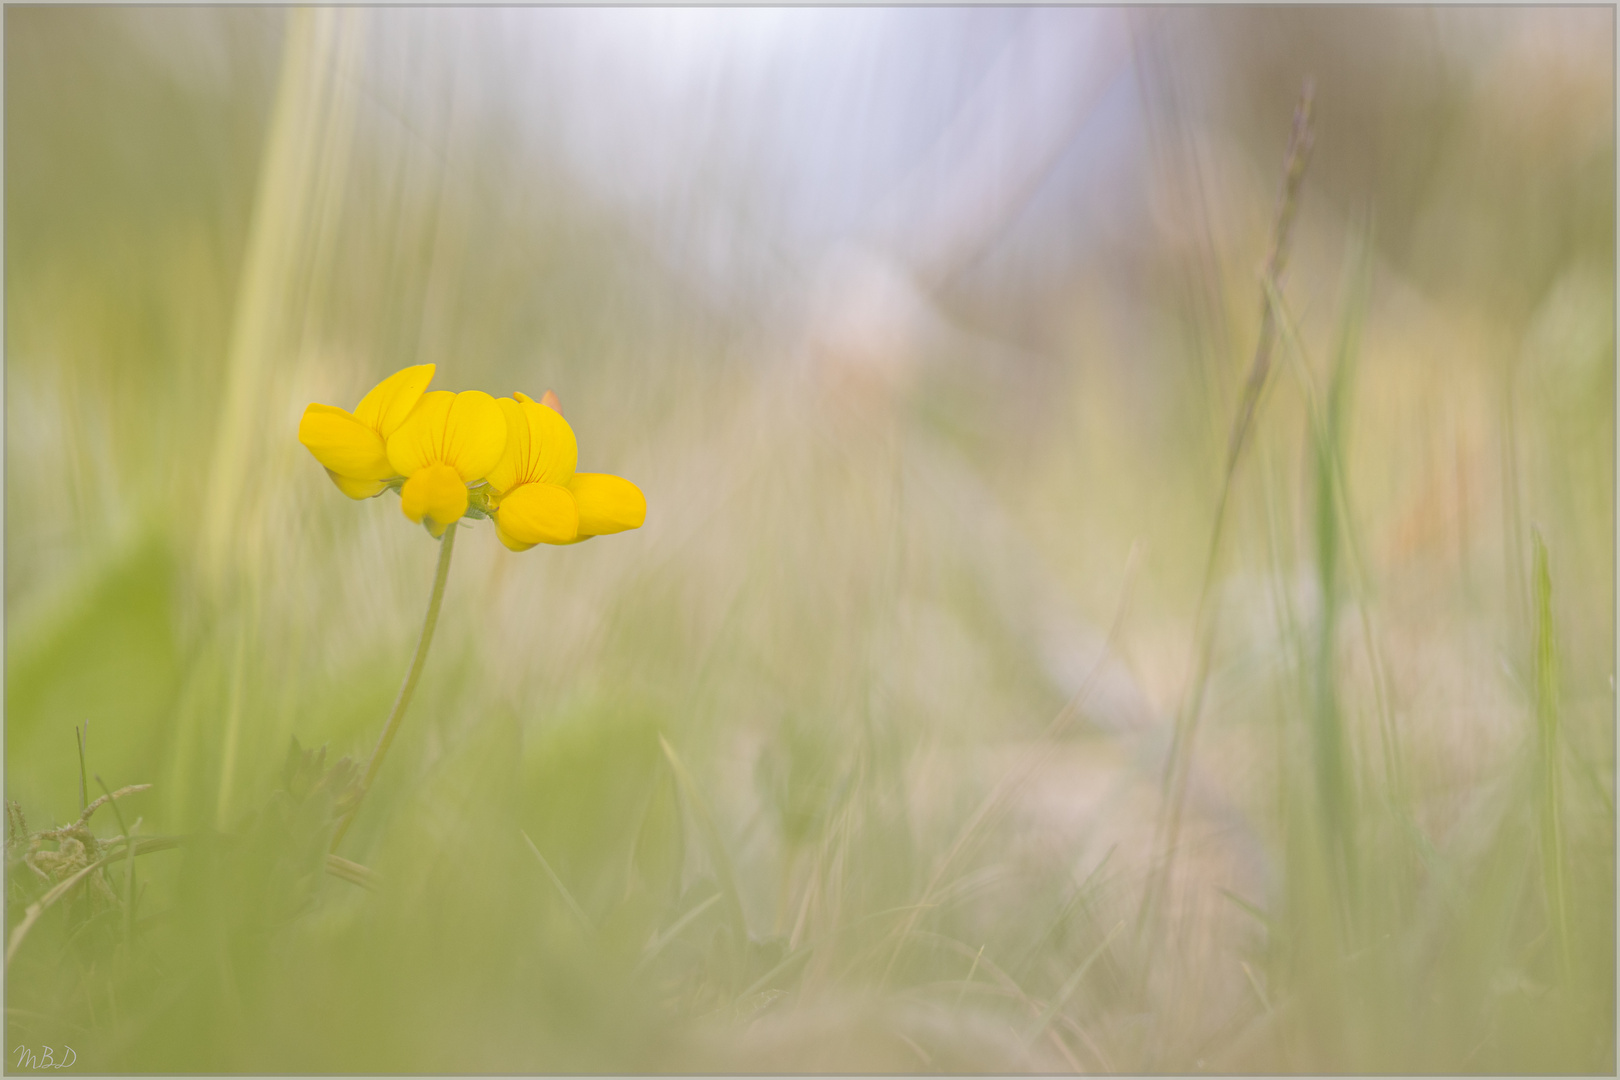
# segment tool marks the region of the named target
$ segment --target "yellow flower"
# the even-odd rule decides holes
[[[395,474],[406,478],[400,492],[402,510],[411,521],[425,522],[433,536],[439,536],[468,510],[468,486],[485,478],[501,459],[507,443],[507,419],[493,397],[481,391],[425,393],[412,412],[387,440],[386,453]]]
[[[515,552],[540,544],[571,544],[595,536],[641,527],[646,513],[645,497],[633,483],[613,475],[577,472],[577,441],[550,390],[539,403],[521,393],[497,400],[482,392],[425,391],[436,369],[430,364],[402,369],[372,389],[353,412],[321,404],[309,404],[299,425],[299,437],[345,494],[356,500],[373,496],[390,487],[400,490],[402,511],[413,521],[424,523],[436,538],[470,510],[494,518],[498,538]]]
[[[562,416],[555,395],[548,391],[540,404],[521,393],[497,401],[506,421],[508,437],[502,459],[488,474],[488,483],[498,499],[494,517],[498,539],[513,551],[523,551],[538,543],[569,544],[593,537],[639,527],[645,519],[646,505],[641,491],[628,480],[607,474],[577,473],[577,441],[570,426]]]
[[[385,442],[400,427],[418,403],[435,371],[434,364],[426,364],[405,368],[388,377],[366,394],[352,414],[334,406],[311,404],[306,409],[299,426],[298,438],[324,467],[337,487],[352,499],[365,499],[379,494],[398,473],[389,462]]]

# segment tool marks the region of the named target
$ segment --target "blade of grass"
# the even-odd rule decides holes
[[[1345,469],[1345,453],[1336,456],[1334,477],[1345,542],[1350,583],[1356,603],[1380,723],[1387,784],[1391,802],[1399,815],[1410,816],[1411,812],[1404,759],[1389,688],[1388,668],[1373,624],[1371,587],[1366,570],[1355,516],[1351,513],[1349,487]],[[1349,378],[1359,357],[1360,333],[1370,301],[1373,243],[1370,224],[1356,233],[1353,251],[1346,256],[1353,266],[1335,348],[1335,390],[1338,396],[1331,409],[1337,417],[1346,407]]]
[[[1269,931],[1274,928],[1274,920],[1262,910],[1230,890],[1223,887],[1216,890],[1256,920]]]
[[[639,972],[651,964],[667,945],[671,942],[689,925],[711,907],[722,899],[721,893],[717,892],[695,905],[666,930],[659,934],[650,942],[635,970]]]
[[[816,943],[810,943],[790,953],[781,961],[739,994],[738,999],[745,999],[769,986],[771,982],[794,966],[809,957],[816,947]]]
[[[87,772],[86,757],[86,747],[89,722],[88,717],[84,724],[84,729],[82,735],[79,726],[75,726],[75,733],[78,750],[79,766],[79,789],[81,816],[84,812],[87,805],[87,791],[86,776]]]
[[[1565,881],[1560,758],[1560,714],[1558,694],[1558,660],[1551,606],[1551,583],[1547,549],[1540,530],[1532,527],[1534,600],[1535,604],[1535,644],[1534,665],[1537,763],[1535,788],[1540,839],[1543,884],[1550,920],[1557,936],[1562,976],[1567,980],[1571,969],[1571,947],[1568,922],[1568,901]]]
[[[1272,680],[1276,717],[1273,728],[1275,763],[1275,820],[1284,823],[1296,820],[1292,808],[1297,800],[1291,756],[1291,717],[1295,702],[1306,696],[1305,667],[1301,644],[1303,639],[1292,593],[1292,578],[1285,566],[1285,550],[1289,567],[1297,561],[1297,555],[1284,544],[1290,537],[1281,526],[1284,483],[1278,476],[1272,437],[1259,441],[1257,452],[1260,463],[1266,531],[1270,597],[1277,640],[1279,644],[1278,657],[1287,677]]]
[[[963,982],[955,1002],[956,1007],[960,1006],[962,998],[972,981],[984,952],[985,944],[981,944],[980,948]]]
[[[1138,562],[1139,546],[1133,544],[1126,561],[1119,601],[1100,655],[1070,699],[1049,724],[1032,750],[1007,770],[959,831],[951,847],[937,864],[912,915],[899,929],[895,944],[879,984],[886,984],[908,938],[914,931],[921,912],[935,905],[935,895],[950,868],[967,850],[979,831],[1005,811],[1011,796],[1054,751],[1057,739],[1078,716],[1108,658],[1113,655],[1129,602]]]
[[[659,744],[692,811],[709,851],[710,859],[719,882],[729,922],[731,926],[739,962],[748,939],[746,920],[739,893],[736,887],[732,866],[724,844],[706,802],[686,767],[664,736],[659,733]]]
[[[1400,735],[1391,702],[1388,670],[1374,625],[1372,596],[1353,513],[1347,477],[1344,426],[1351,383],[1370,294],[1372,245],[1369,225],[1360,228],[1346,254],[1346,286],[1325,400],[1317,392],[1295,319],[1291,319],[1285,299],[1267,282],[1267,291],[1305,400],[1317,455],[1318,518],[1335,515],[1360,630],[1362,648],[1368,664],[1379,722],[1379,736],[1384,772],[1384,806],[1396,820],[1399,836],[1421,835],[1415,826]],[[1402,864],[1399,860],[1379,863],[1380,875],[1402,877]],[[1324,583],[1323,596],[1337,598],[1337,589],[1329,590]],[[1356,877],[1353,860],[1347,877]],[[1319,652],[1317,689],[1321,689]],[[1319,571],[1328,560],[1318,558]],[[1354,859],[1353,847],[1346,851]]]
[[[1058,914],[1012,968],[1023,973],[1032,958],[1040,951],[1063,924],[1081,907],[1090,901],[1094,883],[1099,883],[1099,877],[1118,849],[1117,843],[1110,847],[1108,851],[1064,903]]]
[[[1054,1016],[1067,1001],[1094,963],[1104,952],[1116,936],[1125,926],[1123,919],[1114,927],[1068,978],[1058,992],[1048,1003],[1037,1019],[1022,1035],[1026,1047],[1044,1032]]]
[[[1007,994],[1018,1001],[1035,1017],[1039,1017],[1042,1011],[1041,1006],[1025,992],[1015,979],[991,960],[983,959],[983,947],[975,954],[970,947],[953,938],[928,931],[918,930],[915,935],[920,939],[937,941],[963,956],[976,955],[985,970],[999,983]],[[1048,1026],[1046,1033],[1047,1039],[1077,1074],[1085,1071],[1057,1032]],[[1101,1062],[1107,1063],[1107,1059],[1083,1031],[1071,1023],[1064,1025],[1074,1028]]]
[[[1317,800],[1331,872],[1334,901],[1344,930],[1351,932],[1357,920],[1354,899],[1358,893],[1358,859],[1353,825],[1356,815],[1349,753],[1337,688],[1337,630],[1340,592],[1338,580],[1339,544],[1343,527],[1337,495],[1340,470],[1339,435],[1346,379],[1341,363],[1332,373],[1326,402],[1317,392],[1306,353],[1295,324],[1273,282],[1263,283],[1284,343],[1284,354],[1291,359],[1306,400],[1310,434],[1313,499],[1312,525],[1319,601],[1306,700]]]
[[[1248,962],[1242,962],[1241,966],[1250,985],[1266,1013],[1270,1014],[1273,1010],[1270,1002]]]
[[[564,883],[526,832],[520,829],[520,834],[564,901],[566,906],[587,932],[593,932],[594,928],[589,920]]]
[[[135,854],[132,839],[116,800],[98,773],[95,778],[112,806],[128,855],[126,859],[125,921],[125,938],[126,944],[132,940],[134,927],[135,880],[134,859]]]
[[[222,594],[242,549],[241,535],[262,504],[264,485],[247,481],[270,435],[266,401],[275,400],[293,363],[306,363],[303,338],[311,309],[324,300],[322,280],[329,274],[334,227],[340,214],[355,119],[365,13],[357,10],[293,9],[288,12],[280,65],[235,294],[224,361],[224,387],[215,431],[198,538],[200,568]]]
[[[1205,565],[1194,620],[1194,664],[1175,719],[1161,783],[1161,809],[1155,828],[1153,850],[1158,854],[1145,887],[1136,922],[1136,935],[1141,938],[1161,898],[1167,893],[1174,860],[1196,733],[1209,673],[1216,620],[1211,600],[1233,481],[1263,393],[1268,383],[1276,329],[1271,303],[1263,295],[1261,325],[1254,357],[1230,431],[1225,465],[1205,557]],[[1277,282],[1285,268],[1292,223],[1297,212],[1300,188],[1312,146],[1311,118],[1315,84],[1307,78],[1295,109],[1263,282]],[[1142,969],[1150,966],[1151,951]]]

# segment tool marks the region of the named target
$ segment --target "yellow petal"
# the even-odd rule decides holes
[[[569,424],[554,410],[526,399],[521,402],[502,397],[498,403],[507,422],[507,438],[502,458],[488,474],[489,483],[497,491],[507,491],[526,483],[545,483],[566,486],[573,475],[577,462],[577,441]]]
[[[482,391],[466,391],[456,395],[447,419],[445,433],[445,460],[458,471],[467,484],[484,478],[500,459],[507,441],[507,426],[504,416],[492,396]]]
[[[535,403],[532,398],[520,391],[515,391],[514,396],[517,401],[523,403]]]
[[[387,441],[388,458],[400,475],[411,475],[430,464],[449,464],[467,484],[483,479],[500,460],[507,442],[506,420],[494,399],[483,391],[466,391],[458,394],[445,391],[425,393],[414,410]]]
[[[506,422],[507,438],[501,458],[486,477],[492,489],[498,493],[512,489],[522,482],[519,478],[519,463],[527,459],[530,436],[526,419],[518,402],[510,398],[503,397],[496,400]]]
[[[319,404],[310,404],[305,410],[298,429],[298,438],[324,467],[343,476],[358,479],[386,479],[399,474],[391,466],[385,451],[384,442],[376,432],[343,409]]]
[[[579,516],[579,532],[583,535],[603,535],[641,527],[646,517],[646,501],[638,487],[626,479],[608,474],[576,473],[569,486],[575,497]]]
[[[497,519],[495,525],[496,534],[501,543],[514,552],[523,552],[536,545],[530,543],[526,543],[516,540],[501,527]]]
[[[404,368],[388,377],[366,394],[354,411],[355,418],[375,430],[382,438],[387,439],[404,421],[418,402],[434,374],[435,367],[432,363]]]
[[[401,489],[401,508],[405,515],[415,523],[427,518],[432,526],[442,526],[455,522],[465,513],[468,503],[467,489],[456,470],[447,464],[433,463],[412,474]]]
[[[578,535],[578,514],[573,495],[564,487],[546,483],[521,484],[504,496],[496,512],[498,535],[503,535],[503,543],[517,551],[512,541],[525,545],[539,543],[562,544],[572,542]]]
[[[337,487],[349,498],[359,500],[374,497],[386,489],[387,485],[383,479],[361,479],[346,477],[327,469],[327,473]]]
[[[449,391],[435,391],[423,394],[414,410],[387,440],[387,456],[397,474],[409,476],[434,463],[442,463],[441,449],[443,428],[451,405],[457,395]]]

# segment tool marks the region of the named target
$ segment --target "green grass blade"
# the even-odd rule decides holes
[[[809,957],[816,947],[816,943],[809,943],[792,952],[738,995],[739,1000],[746,998],[765,989],[778,977]]]
[[[674,923],[650,942],[636,969],[639,972],[651,964],[662,952],[665,947],[679,936],[682,931],[711,907],[722,899],[722,894],[717,892],[706,899],[695,905]]]
[[[525,831],[520,830],[520,834],[557,890],[567,907],[587,932],[593,932],[594,928],[591,922],[566,886]]]
[[[1557,936],[1562,973],[1568,978],[1571,962],[1561,796],[1560,713],[1558,690],[1558,657],[1552,618],[1550,573],[1546,546],[1539,529],[1532,529],[1535,618],[1534,679],[1535,683],[1537,763],[1535,790],[1540,833],[1543,883],[1550,920]]]
[[[748,937],[746,918],[735,882],[733,868],[721,837],[706,802],[687,768],[661,733],[659,743],[695,818],[706,844],[712,865],[718,879],[726,910],[740,958]]]
[[[1037,1019],[1023,1034],[1022,1038],[1026,1046],[1034,1042],[1046,1029],[1054,1017],[1067,1001],[1097,959],[1102,955],[1114,938],[1126,925],[1121,920],[1114,927],[1068,978],[1058,992],[1048,1003]]]

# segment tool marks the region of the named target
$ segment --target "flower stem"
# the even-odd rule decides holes
[[[449,570],[457,527],[452,523],[443,535],[429,604],[416,651],[360,785],[360,791],[353,806],[339,823],[329,850],[336,851],[358,811],[360,802],[368,791],[395,736],[415,690],[434,634]]]

